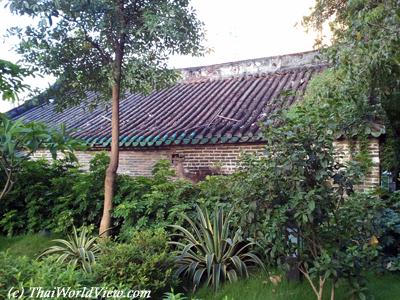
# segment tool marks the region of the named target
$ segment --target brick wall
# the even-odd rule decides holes
[[[240,160],[240,156],[242,152],[262,153],[264,146],[261,144],[223,144],[219,145],[209,145],[187,146],[163,147],[154,149],[136,150],[121,150],[120,153],[119,173],[134,176],[142,175],[146,176],[150,176],[153,165],[160,159],[167,159],[172,161],[178,169],[179,164],[183,170],[177,173],[194,180],[202,179],[203,176],[211,173],[228,174],[233,172],[238,168]],[[379,139],[370,139],[369,149],[371,154],[373,165],[370,172],[361,186],[363,188],[369,188],[379,185]],[[345,141],[338,141],[334,144],[338,151],[338,155],[340,160],[351,159],[350,150],[350,142]],[[97,151],[87,151],[85,152],[77,152],[76,154],[83,169],[87,169],[90,160]],[[40,157],[51,158],[50,153],[43,151],[35,153],[35,158]]]
[[[380,185],[380,144],[379,139],[373,138],[369,140],[368,149],[369,154],[372,161],[372,165],[368,173],[363,181],[363,183],[358,186],[361,190],[362,189],[366,190]],[[350,141],[346,140],[335,141],[334,145],[337,150],[338,156],[340,161],[352,160],[351,149],[356,148],[353,150],[357,151],[359,145],[352,146]]]
[[[120,157],[118,173],[134,176],[142,175],[150,176],[153,165],[160,159],[167,159],[175,162],[177,157],[182,163],[185,172],[190,173],[195,173],[200,171],[217,170],[218,168],[218,173],[227,174],[234,172],[239,165],[240,155],[243,152],[262,152],[264,146],[261,144],[247,144],[245,145],[227,144],[221,145],[204,145],[184,147],[162,147],[154,149],[134,150],[120,150]],[[79,151],[75,153],[83,170],[88,170],[88,164],[91,159],[98,151]],[[46,151],[40,151],[34,154],[34,158],[44,158],[51,159],[50,153]]]

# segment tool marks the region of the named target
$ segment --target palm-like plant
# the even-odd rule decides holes
[[[97,256],[100,251],[100,249],[97,243],[97,237],[90,237],[88,234],[87,228],[84,227],[80,233],[79,236],[75,227],[73,227],[73,235],[68,235],[68,240],[60,239],[56,239],[52,241],[58,243],[61,245],[52,246],[43,252],[38,258],[49,255],[55,254],[59,255],[57,261],[62,263],[66,262],[69,264],[77,265],[78,263],[82,267],[85,272],[92,273],[92,266],[95,262]]]
[[[179,237],[182,241],[170,242],[180,248],[180,253],[177,259],[177,271],[178,275],[183,274],[192,280],[195,289],[203,282],[207,285],[212,285],[215,291],[217,290],[221,282],[227,281],[234,282],[240,276],[248,277],[248,265],[255,265],[263,266],[261,260],[251,250],[251,246],[255,243],[243,241],[240,229],[236,230],[231,239],[232,233],[230,229],[230,219],[232,210],[225,216],[222,208],[216,210],[214,215],[210,221],[207,210],[203,211],[200,207],[196,206],[197,214],[197,222],[193,222],[189,217],[185,216],[186,221],[190,224],[192,230],[190,231],[180,226],[171,225],[181,233],[173,235]]]

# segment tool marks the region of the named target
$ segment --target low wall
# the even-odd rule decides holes
[[[128,150],[121,150],[118,173],[133,176],[151,176],[151,171],[154,165],[158,160],[163,159],[171,160],[177,168],[182,168],[178,174],[190,178],[190,174],[209,174],[215,172],[221,174],[229,174],[234,172],[240,165],[240,156],[242,152],[251,153],[262,153],[264,146],[263,144],[221,144],[219,145],[200,145],[161,147],[152,149]],[[368,150],[371,156],[373,164],[363,183],[359,188],[366,189],[378,186],[380,181],[379,139],[370,139]],[[347,140],[334,142],[340,160],[347,160],[351,159],[351,145]],[[99,151],[86,151],[75,153],[83,169],[87,169],[91,158]],[[50,153],[46,151],[40,151],[34,154],[35,159],[41,157],[51,159]],[[191,178],[194,180],[202,178]]]

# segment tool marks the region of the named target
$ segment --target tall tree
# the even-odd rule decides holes
[[[56,101],[59,108],[80,103],[85,98],[88,91],[95,91],[96,95],[92,105],[112,99],[112,138],[110,163],[106,171],[104,209],[100,227],[100,234],[107,235],[111,226],[112,201],[119,158],[119,108],[120,96],[127,91],[135,93],[145,93],[167,86],[177,79],[176,71],[168,70],[166,63],[170,54],[186,54],[199,55],[203,50],[201,43],[204,35],[203,25],[197,18],[196,13],[187,0],[9,0],[8,4],[13,13],[32,16],[37,22],[37,26],[29,26],[25,29],[15,28],[10,31],[19,36],[21,41],[17,50],[24,56],[26,62],[35,66],[37,70],[45,74],[51,74],[59,78],[56,87],[53,91],[57,96]]]
[[[320,29],[328,22],[332,32],[332,44],[325,48],[325,53],[335,71],[342,100],[353,102],[365,119],[372,121],[384,121],[386,126],[387,140],[383,167],[393,172],[398,179],[400,170],[400,2],[396,0],[356,0],[352,1],[322,0],[317,0],[311,14],[303,19],[306,27]],[[338,96],[337,89],[335,93],[330,93],[330,86],[325,89],[327,97]],[[355,124],[354,120],[350,119],[347,125]],[[324,46],[321,41],[317,41],[320,46]]]

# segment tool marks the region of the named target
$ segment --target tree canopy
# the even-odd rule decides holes
[[[321,40],[316,41],[318,45],[323,47],[325,56],[333,67],[334,75],[329,79],[337,82],[336,86],[332,88],[332,84],[328,84],[323,90],[323,98],[345,102],[352,107],[354,114],[345,114],[346,118],[342,117],[342,124],[351,134],[370,133],[366,127],[372,123],[382,123],[386,125],[387,147],[385,151],[384,168],[398,175],[400,168],[400,49],[400,3],[395,0],[357,0],[353,1],[317,0],[311,14],[303,19],[306,27],[322,30],[322,26],[328,22],[333,35],[331,46],[323,45]]]
[[[18,99],[18,93],[28,89],[28,86],[25,84],[23,82],[24,77],[30,75],[31,73],[30,71],[20,66],[9,61],[0,59],[0,93],[2,100],[8,100],[13,102]]]
[[[114,81],[117,60],[121,59],[123,74],[121,81],[121,93],[125,91],[147,93],[154,89],[161,88],[169,84],[177,78],[177,74],[167,68],[167,59],[172,54],[199,54],[203,49],[200,43],[203,37],[202,25],[187,0],[126,1],[98,0],[11,0],[7,2],[12,12],[21,15],[28,15],[35,18],[37,24],[23,28],[12,28],[11,32],[21,39],[16,51],[23,55],[25,62],[36,68],[40,73],[54,75],[58,80],[52,91],[56,96],[58,107],[63,107],[80,103],[88,91],[96,91],[96,96],[91,105],[111,99],[111,87]]]

